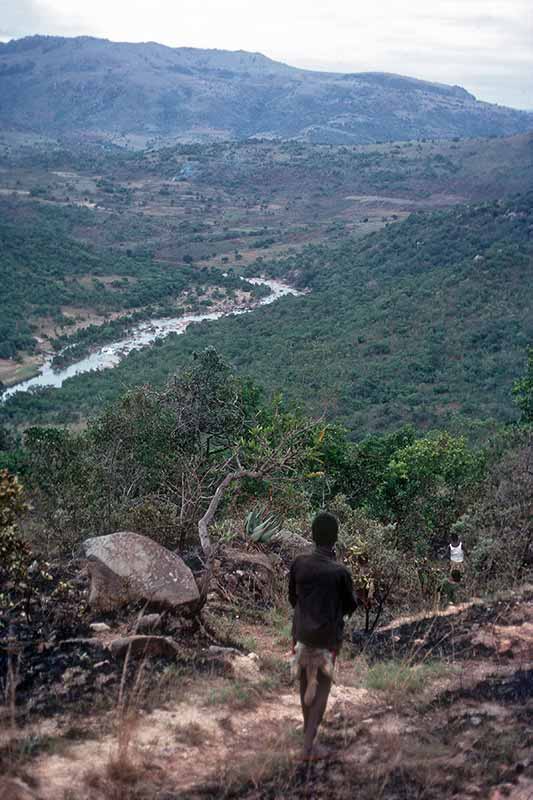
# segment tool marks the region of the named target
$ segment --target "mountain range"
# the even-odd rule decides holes
[[[508,135],[533,130],[533,114],[479,101],[463,88],[378,72],[341,74],[298,69],[270,59],[258,53],[166,47],[155,43],[118,43],[90,37],[73,38],[33,36],[0,44],[0,125],[1,129],[55,137],[82,136],[119,142],[124,137],[179,139],[273,137],[306,139],[313,142],[351,144],[396,140]]]

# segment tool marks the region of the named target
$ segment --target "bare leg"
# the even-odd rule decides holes
[[[306,708],[303,702],[304,689],[302,693],[303,680],[306,687],[306,679],[303,674],[300,686],[301,690],[302,706],[304,717],[304,756],[310,756],[320,723],[321,723],[325,712],[332,683],[332,681],[319,670],[318,677],[318,684],[315,698],[311,706]]]
[[[300,671],[300,695],[301,705],[304,723],[303,729],[305,734],[307,729],[309,716],[309,707],[305,704],[304,699],[305,694],[307,689],[307,674],[305,668]]]

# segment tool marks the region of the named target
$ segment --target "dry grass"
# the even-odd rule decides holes
[[[244,683],[238,682],[229,682],[225,685],[220,687],[215,687],[210,690],[205,699],[205,705],[223,705],[235,710],[254,710],[261,701],[262,693],[259,687]]]
[[[289,731],[285,736],[271,737],[261,745],[260,758],[257,752],[248,755],[243,758],[228,761],[217,782],[217,794],[210,795],[221,799],[237,796],[244,790],[259,790],[266,785],[276,787],[276,798],[290,798],[289,790],[293,784],[300,766],[296,756],[296,750],[294,740]]]

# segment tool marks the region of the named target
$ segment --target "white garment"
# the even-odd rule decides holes
[[[450,549],[450,557],[452,562],[457,563],[462,563],[464,559],[464,554],[462,545],[461,541],[457,546],[449,545]]]

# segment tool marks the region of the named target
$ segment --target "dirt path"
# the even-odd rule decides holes
[[[239,770],[261,772],[266,763],[258,760],[258,752],[285,758],[297,758],[301,744],[301,714],[296,689],[287,685],[288,665],[283,666],[287,648],[286,643],[264,625],[245,624],[241,627],[240,634],[249,638],[264,664],[259,685],[226,678],[200,676],[187,686],[186,695],[170,698],[152,711],[137,711],[129,720],[118,723],[117,712],[111,712],[85,721],[86,740],[78,742],[59,741],[32,762],[31,775],[37,786],[39,800],[92,800],[114,796],[109,790],[108,775],[127,784],[128,771],[146,773],[155,784],[170,787],[177,797],[192,797],[197,786],[226,782],[229,770],[235,776]],[[340,661],[336,686],[332,690],[328,717],[347,716],[350,708],[366,708],[371,701],[368,691],[345,682],[353,682],[353,662]],[[287,675],[281,677],[280,686],[270,688],[273,667],[279,673],[285,668]]]
[[[301,715],[296,690],[288,685],[287,632],[282,619],[266,624],[238,623],[238,636],[248,649],[258,654],[260,667],[248,676],[182,672],[172,666],[157,678],[147,673],[143,690],[151,699],[140,703],[129,717],[110,710],[82,719],[75,715],[33,725],[25,735],[41,752],[25,763],[23,773],[32,794],[19,796],[25,800],[231,800],[343,799],[383,800],[448,800],[455,797],[489,800],[533,798],[533,672],[531,668],[533,598],[527,597],[508,606],[465,604],[451,614],[402,619],[400,627],[383,629],[378,660],[346,649],[339,663],[321,739],[329,754],[323,761],[304,769],[301,760]],[[456,638],[469,638],[474,646],[469,653],[454,645],[452,655],[430,664],[422,652],[416,664],[411,655],[391,657],[408,635],[420,636],[422,623],[427,637],[440,636],[448,643],[448,625]],[[469,624],[456,625],[456,614]]]

